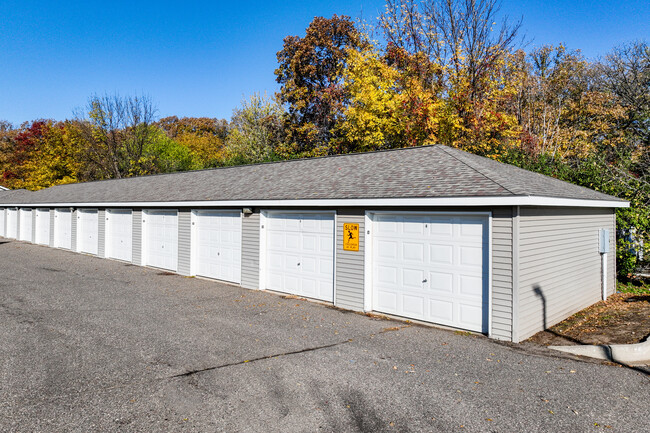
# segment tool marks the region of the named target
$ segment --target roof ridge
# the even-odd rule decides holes
[[[449,151],[457,150],[457,149],[444,145],[439,146],[450,156],[468,167],[487,179],[494,182],[498,185],[503,188],[510,193],[514,195],[522,195],[517,193],[504,185],[501,181],[497,180],[485,173],[474,164],[469,162],[464,158],[462,159],[458,156]],[[524,193],[523,195],[528,195]]]

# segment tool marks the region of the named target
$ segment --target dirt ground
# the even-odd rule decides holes
[[[650,336],[650,294],[618,293],[609,298],[579,312],[560,323],[545,331],[540,332],[526,341],[536,344],[543,345],[605,344],[629,344],[641,342]]]

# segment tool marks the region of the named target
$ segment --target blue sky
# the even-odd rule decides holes
[[[61,2],[0,0],[0,120],[7,120],[15,124],[40,118],[66,119],[72,117],[74,108],[83,107],[91,94],[118,93],[122,95],[147,94],[155,101],[160,117],[171,115],[229,118],[242,99],[254,92],[275,93],[276,52],[282,48],[282,38],[287,35],[302,35],[314,16],[330,17],[333,13],[373,19],[383,10],[384,2],[365,0],[331,1],[190,1],[180,2],[158,1],[75,1]],[[596,58],[608,52],[613,46],[634,40],[650,40],[650,0],[608,1],[502,0],[502,12],[513,18],[523,17],[523,31],[531,42],[528,48],[562,42],[572,49],[580,49],[588,58]]]

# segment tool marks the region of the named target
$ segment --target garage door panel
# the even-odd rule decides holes
[[[464,267],[474,267],[481,270],[484,259],[484,253],[485,249],[481,246],[465,246],[459,248],[460,258],[460,265]]]
[[[480,298],[483,290],[483,278],[480,276],[477,277],[467,276],[464,275],[459,277],[459,294],[462,295]]]
[[[402,270],[402,284],[404,288],[409,289],[418,290],[422,290],[423,284],[424,279],[425,281],[425,271],[421,269],[409,269],[407,268]]]
[[[487,324],[482,312],[487,299],[487,240],[487,218],[470,216],[424,215],[413,216],[393,215],[376,215],[373,221],[380,221],[373,225],[375,232],[373,243],[373,308],[379,311],[432,322],[483,332]],[[467,314],[478,314],[474,321],[467,318]]]
[[[429,278],[429,284],[431,291],[436,292],[449,294],[453,293],[454,281],[454,273],[431,272]]]
[[[453,225],[449,219],[437,219],[435,218],[430,222],[429,233],[436,236],[440,240],[452,238],[453,234]]]
[[[422,243],[406,242],[402,242],[402,257],[405,261],[409,262],[424,263],[424,247],[425,247]]]
[[[398,311],[397,300],[398,296],[396,292],[390,291],[378,290],[377,293],[376,305],[375,309],[382,312],[391,313],[397,313]]]
[[[439,299],[429,299],[429,315],[436,320],[437,323],[448,325],[453,325],[454,313],[454,303],[450,301],[447,301]]]
[[[329,259],[322,259],[322,257],[319,261],[319,270],[321,275],[326,276],[332,276],[334,271],[334,267],[333,260]]]
[[[431,244],[429,247],[430,260],[431,264],[436,265],[451,265],[453,262],[453,246],[449,245],[445,245]]]
[[[266,249],[266,287],[270,289],[307,297],[329,301],[333,300],[334,219],[332,214],[308,213],[270,213],[267,218]]]
[[[317,235],[307,233],[302,236],[301,243],[301,247],[302,251],[307,252],[317,252],[320,248],[319,243],[320,243]]]
[[[424,307],[425,305],[425,299],[419,296],[403,295],[402,298],[402,308],[404,312],[410,315],[417,316],[423,316],[425,313]]]
[[[383,240],[384,239],[377,241],[377,253],[378,257],[388,259],[398,259],[398,245],[397,241]]]

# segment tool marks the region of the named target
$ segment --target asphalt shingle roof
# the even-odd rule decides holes
[[[0,203],[24,204],[35,203],[101,203],[259,200],[411,198],[446,197],[497,197],[532,196],[594,200],[623,201],[614,197],[442,145],[435,145],[376,152],[344,155],[196,171],[63,185],[32,192],[0,191]]]

